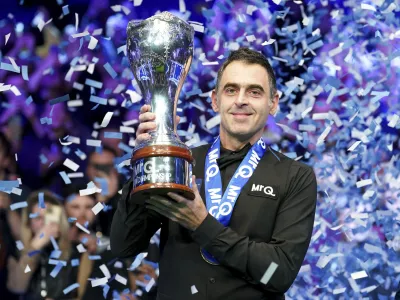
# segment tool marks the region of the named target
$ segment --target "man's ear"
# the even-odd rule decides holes
[[[217,93],[215,89],[213,91],[212,89],[211,98],[212,102],[211,105],[212,103],[212,108],[214,111],[215,112],[219,112],[219,109],[217,101]]]
[[[270,103],[270,113],[271,115],[275,115],[278,110],[279,106],[279,95],[277,91],[272,99],[272,103]]]

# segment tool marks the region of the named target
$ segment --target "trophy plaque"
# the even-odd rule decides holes
[[[187,22],[168,12],[162,12],[142,21],[129,21],[127,28],[127,53],[132,71],[142,94],[145,104],[151,105],[151,110],[156,116],[156,129],[149,133],[151,138],[141,143],[134,148],[131,160],[131,165],[133,169],[131,197],[133,203],[141,204],[152,195],[165,195],[169,192],[174,192],[180,194],[189,199],[194,199],[194,193],[191,188],[192,167],[194,162],[190,148],[181,141],[176,132],[177,125],[175,120],[178,98],[192,61],[193,53],[194,30]]]

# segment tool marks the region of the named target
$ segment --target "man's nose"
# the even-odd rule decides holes
[[[236,102],[236,105],[240,106],[248,104],[248,98],[245,90],[241,89],[239,93],[237,98],[236,99],[235,104]]]

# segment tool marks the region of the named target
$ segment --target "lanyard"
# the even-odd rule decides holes
[[[222,197],[222,184],[219,167],[218,168],[217,160],[220,155],[220,138],[218,137],[213,143],[207,154],[205,162],[205,186],[206,204],[208,212],[226,227],[229,224],[236,201],[242,189],[252,175],[262,157],[266,151],[266,146],[262,138],[257,141],[248,152],[235,172]],[[212,264],[218,264],[218,261],[210,254],[202,248],[201,250],[202,257],[208,262]]]

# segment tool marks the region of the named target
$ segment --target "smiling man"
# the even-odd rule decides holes
[[[196,198],[192,201],[171,192],[166,197],[154,196],[147,200],[145,206],[132,203],[129,195],[132,187],[132,178],[125,184],[118,208],[113,219],[111,238],[111,249],[118,257],[134,256],[146,250],[153,234],[161,227],[161,253],[157,300],[216,299],[284,299],[284,294],[295,280],[303,261],[311,239],[316,206],[317,184],[313,169],[305,164],[289,158],[265,145],[262,137],[268,116],[276,113],[279,100],[274,73],[267,59],[261,54],[246,47],[232,52],[219,70],[216,87],[211,96],[213,110],[221,115],[220,134],[213,143],[191,149],[196,162],[192,173],[203,182],[198,191],[194,176],[192,182]],[[136,137],[139,142],[150,137],[148,132],[155,129],[155,114],[150,112],[150,106],[141,107],[140,122]]]

